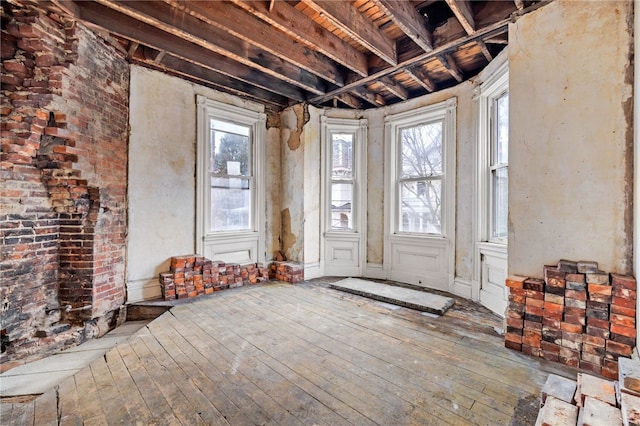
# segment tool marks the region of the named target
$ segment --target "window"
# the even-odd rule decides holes
[[[331,230],[353,230],[353,194],[354,186],[353,163],[353,150],[354,134],[350,133],[331,133],[331,198],[330,202],[331,216]]]
[[[398,156],[400,160],[398,183],[398,191],[400,199],[400,213],[403,218],[399,231],[413,233],[442,234],[442,180],[444,176],[443,157],[443,120],[433,122],[399,129]]]
[[[367,211],[362,205],[364,198],[362,191],[364,178],[364,146],[366,134],[366,120],[361,120],[329,118],[324,116],[321,118],[324,137],[323,152],[325,176],[323,180],[324,190],[324,220],[326,232],[347,232],[354,233],[359,232],[364,220],[357,216],[363,214]]]
[[[508,235],[508,158],[509,136],[509,103],[508,80],[508,65],[504,62],[477,90],[476,99],[478,117],[477,170],[477,241],[502,244],[506,244]]]
[[[196,250],[207,257],[240,263],[258,262],[264,260],[264,181],[263,172],[265,129],[266,116],[261,113],[222,103],[198,95],[197,194],[197,214],[196,223],[197,243]]]
[[[252,192],[254,185],[252,161],[252,140],[250,127],[212,118],[210,122],[210,159],[209,170],[211,183],[210,206],[211,217],[209,230],[213,232],[219,232],[245,230],[253,230],[253,199]]]
[[[426,107],[387,117],[387,137],[389,141],[389,175],[392,180],[389,187],[390,200],[394,200],[389,213],[392,234],[420,235],[424,236],[443,237],[453,233],[453,203],[455,167],[455,98],[450,100]]]
[[[492,117],[491,121],[492,125],[491,152],[491,161],[489,166],[491,183],[491,209],[490,240],[505,240],[507,237],[508,205],[508,149],[509,127],[509,97],[508,92],[504,92],[492,101]]]

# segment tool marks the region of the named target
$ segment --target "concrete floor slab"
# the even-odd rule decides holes
[[[450,307],[455,303],[453,298],[441,296],[424,291],[416,290],[354,278],[349,278],[330,284],[331,288],[359,295],[383,302],[394,304],[421,311],[442,315]]]

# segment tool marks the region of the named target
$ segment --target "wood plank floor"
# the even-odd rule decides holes
[[[461,425],[470,424],[491,425],[528,424],[532,419],[517,414],[519,405],[535,400],[549,372],[575,377],[575,370],[507,350],[493,328],[501,325],[497,318],[471,302],[459,299],[443,317],[434,317],[404,308],[396,308],[328,288],[326,279],[293,285],[275,283],[220,292],[173,308],[106,355],[49,392],[28,403],[1,404],[0,425],[276,425]]]

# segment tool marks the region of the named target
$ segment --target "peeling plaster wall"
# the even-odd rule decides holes
[[[169,269],[169,260],[171,256],[195,252],[196,188],[195,176],[196,158],[196,95],[202,95],[215,100],[261,112],[264,107],[165,74],[132,65],[131,70],[129,173],[128,193],[129,199],[129,226],[127,268],[127,283],[130,301],[159,296],[158,274]],[[279,132],[272,128],[267,133],[266,185],[274,184],[274,178],[270,174],[279,167]],[[267,236],[279,233],[279,218],[267,217]],[[266,240],[267,257],[275,250],[272,238]],[[267,191],[267,205],[275,205],[274,196]]]
[[[530,276],[540,276],[543,265],[556,262],[561,258],[598,261],[602,270],[631,273],[632,239],[632,166],[631,81],[632,69],[630,65],[632,2],[621,1],[577,2],[558,0],[520,19],[510,27],[510,102],[509,233],[509,273]]]

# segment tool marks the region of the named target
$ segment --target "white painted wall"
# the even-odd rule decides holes
[[[172,256],[195,252],[195,199],[196,95],[200,94],[219,101],[261,112],[264,107],[165,74],[136,66],[131,66],[129,162],[128,195],[129,199],[127,261],[127,286],[129,302],[159,296],[158,273],[169,270],[169,261]],[[279,161],[272,158],[267,161],[273,170]],[[268,147],[273,147],[274,141],[267,140]],[[269,138],[274,139],[273,132],[269,132]],[[275,143],[279,145],[279,132]],[[273,219],[269,218],[267,223],[274,223]]]
[[[624,273],[631,272],[632,240],[632,130],[631,115],[632,91],[630,62],[632,2],[621,1],[577,2],[558,0],[520,19],[509,28],[510,101],[509,232],[509,273],[530,276],[541,276],[543,265],[556,263],[561,258],[598,261],[602,270]]]

